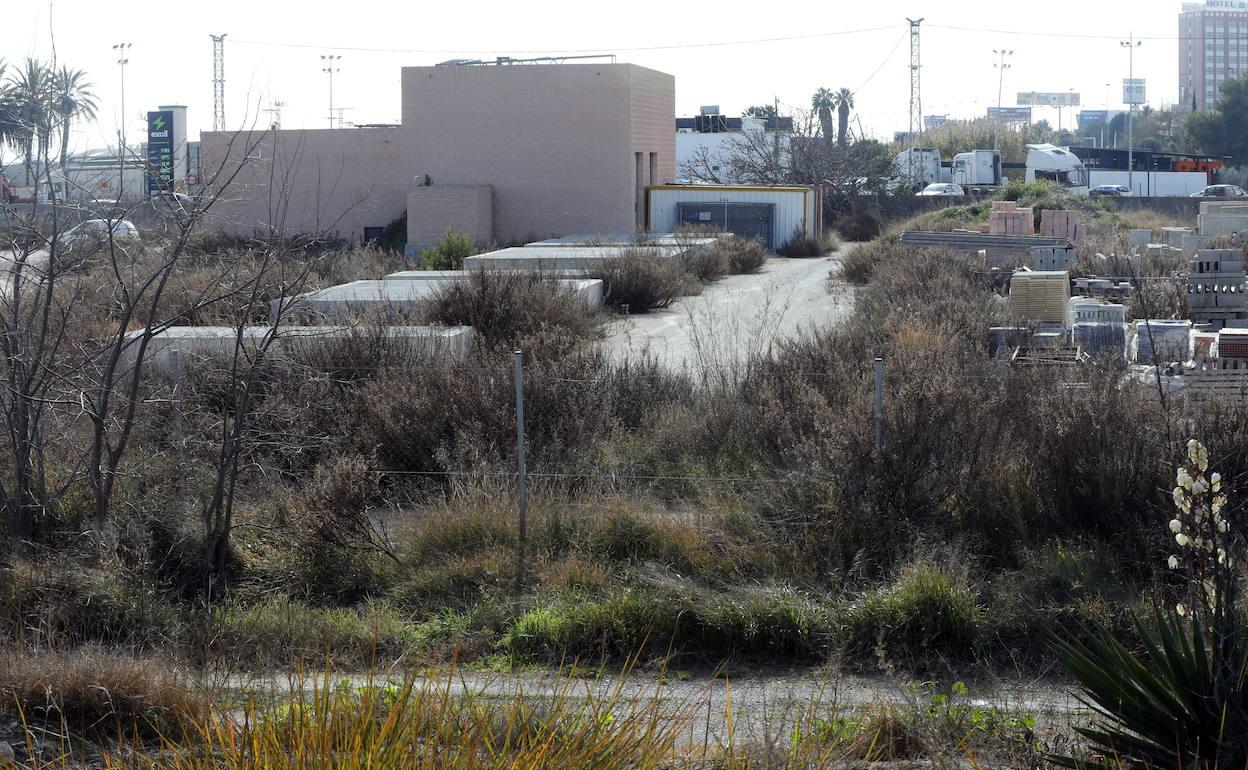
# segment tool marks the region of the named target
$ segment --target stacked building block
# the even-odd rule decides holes
[[[1128,231],[1128,240],[1131,251],[1134,252],[1145,247],[1153,241],[1153,231],[1146,229],[1133,229]]]
[[[1236,201],[1209,201],[1200,203],[1200,213],[1198,217],[1198,231],[1200,235],[1214,237],[1240,235],[1248,231],[1248,203]]]
[[[1162,239],[1168,246],[1179,248],[1183,246],[1183,237],[1193,235],[1191,229],[1180,227],[1164,227],[1162,230]]]
[[[989,217],[988,228],[988,233],[992,235],[1034,235],[1034,214],[1032,208],[1018,208],[1016,202],[1010,201],[994,201]]]
[[[1136,320],[1135,325],[1135,361],[1140,364],[1152,365],[1155,360],[1163,366],[1176,362],[1186,362],[1189,358],[1189,353],[1192,324],[1190,320],[1154,319],[1150,320]]]
[[[1031,249],[1032,255],[1032,268],[1039,271],[1068,271],[1076,256],[1075,250],[1062,247],[1034,247]]]
[[[1209,324],[1216,331],[1231,321],[1248,318],[1248,303],[1245,296],[1245,285],[1248,279],[1245,273],[1244,252],[1239,249],[1200,249],[1189,262],[1189,274],[1187,284],[1187,304],[1190,318],[1197,323]]]
[[[1069,323],[1070,278],[1068,273],[1063,271],[1017,271],[1012,274],[1009,300],[1011,313],[1015,319],[1032,324],[1059,324],[1065,329]]]
[[[1248,359],[1248,329],[1223,329],[1218,334],[1218,359]]]
[[[1083,233],[1083,226],[1078,211],[1044,209],[1041,213],[1040,235],[1065,238],[1073,243],[1077,244],[1082,241]]]

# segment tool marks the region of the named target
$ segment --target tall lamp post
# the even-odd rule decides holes
[[[1002,108],[1004,75],[1006,70],[1013,66],[1006,62],[1006,58],[1014,56],[1014,51],[1003,49],[993,49],[993,55],[999,57],[999,61],[994,63],[994,68],[999,69],[999,81],[997,105],[998,111],[997,119],[994,123],[994,151],[999,151],[999,136],[1001,119],[1000,110]]]
[[[120,115],[119,138],[119,190],[118,195],[120,199],[124,191],[124,169],[127,155],[126,138],[125,78],[125,67],[129,63],[128,52],[132,44],[128,42],[113,44],[112,49],[116,52],[120,73]]]
[[[1137,100],[1134,93],[1135,86],[1133,64],[1135,50],[1143,45],[1143,41],[1135,41],[1132,33],[1129,40],[1119,43],[1122,47],[1127,49],[1129,54],[1129,88],[1128,121],[1128,185],[1134,195],[1135,190],[1133,184],[1134,159],[1133,132],[1133,117]]]
[[[329,128],[333,130],[334,126],[333,87],[334,74],[340,71],[340,67],[338,63],[342,57],[339,55],[328,54],[330,55],[321,55],[322,67],[322,71],[328,75],[329,81]]]

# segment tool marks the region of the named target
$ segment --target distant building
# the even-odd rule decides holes
[[[232,182],[213,208],[212,227],[242,235],[320,233],[358,242],[380,237],[388,225],[406,216],[408,245],[415,247],[435,241],[453,227],[483,243],[538,239],[571,233],[629,233],[644,225],[644,192],[647,185],[674,180],[674,77],[629,63],[541,63],[502,59],[496,63],[456,61],[437,66],[403,67],[401,74],[401,124],[387,127],[201,133],[203,167]],[[234,176],[246,147],[252,159]]]
[[[1179,18],[1179,104],[1186,109],[1209,110],[1218,102],[1221,85],[1228,80],[1248,73],[1248,0],[1207,0],[1203,3],[1184,3]]]
[[[793,122],[792,117],[730,117],[720,114],[718,106],[703,106],[697,116],[676,118],[676,164],[678,179],[683,182],[714,182],[722,184],[736,184],[751,181],[739,178],[730,166],[731,157],[747,146],[755,150],[771,150],[783,157],[787,156],[789,140],[792,134]]]

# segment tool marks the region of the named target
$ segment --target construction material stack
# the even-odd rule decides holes
[[[1127,334],[1125,305],[1111,303],[1098,298],[1079,296],[1070,298],[1070,311],[1073,329],[1074,342],[1081,350],[1095,356],[1111,355],[1121,359],[1125,357]]]
[[[1135,321],[1135,339],[1134,343],[1136,363],[1146,365],[1159,364],[1163,366],[1178,362],[1186,362],[1190,357],[1190,343],[1192,324],[1190,320],[1156,319],[1147,319]]]
[[[1077,245],[1082,242],[1084,230],[1079,213],[1072,210],[1062,210],[1044,209],[1041,213],[1041,221],[1039,234],[1043,236],[1062,237]]]
[[[1034,235],[1034,217],[1032,208],[1019,208],[1015,201],[994,201],[989,217],[988,228],[988,235]]]
[[[1187,297],[1188,315],[1195,323],[1208,324],[1211,329],[1218,330],[1234,321],[1248,319],[1248,304],[1245,299],[1245,285],[1248,280],[1245,273],[1244,252],[1240,249],[1200,249],[1189,262],[1189,274],[1187,284]]]
[[[1069,325],[1070,280],[1068,272],[1050,271],[1017,271],[1012,274],[1010,292],[1010,312],[1015,319],[1034,325],[1056,325],[1065,330]]]
[[[1200,203],[1200,213],[1198,217],[1198,231],[1200,235],[1216,237],[1243,236],[1248,232],[1248,202],[1232,201],[1209,201]]]

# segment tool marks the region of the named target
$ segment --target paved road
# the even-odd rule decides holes
[[[776,339],[794,336],[810,328],[831,325],[845,318],[853,308],[853,293],[849,285],[839,284],[829,293],[827,279],[830,272],[839,265],[840,256],[855,246],[847,243],[835,256],[813,259],[771,258],[758,274],[731,276],[707,287],[700,296],[683,298],[666,309],[615,320],[609,325],[602,347],[618,358],[647,352],[675,370],[684,369],[696,375],[713,375],[740,370],[739,364],[754,355],[765,353]]]
[[[724,743],[731,731],[738,743],[750,744],[787,736],[798,723],[890,704],[907,709],[927,709],[933,694],[947,692],[933,685],[922,685],[882,676],[857,676],[839,672],[801,669],[742,674],[725,679],[702,674],[657,676],[647,672],[634,672],[623,678],[611,674],[583,679],[555,671],[533,671],[504,674],[462,670],[434,672],[416,680],[418,687],[491,701],[508,701],[520,695],[525,701],[538,702],[559,698],[584,698],[596,703],[610,702],[618,713],[652,714],[656,710],[683,725],[688,745]],[[1047,682],[1013,679],[970,683],[968,696],[955,702],[997,712],[1034,715],[1046,730],[1061,729],[1087,718],[1087,713],[1066,687]],[[242,688],[279,697],[293,688],[309,686],[307,678],[260,677],[257,681],[234,675],[223,684],[228,688]],[[382,683],[388,680],[384,673],[369,678],[357,675],[331,676],[332,683],[351,681],[357,686]],[[401,673],[389,681],[403,681]]]

